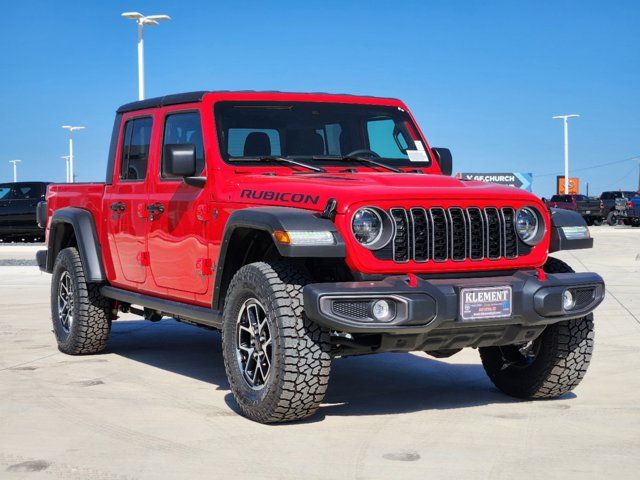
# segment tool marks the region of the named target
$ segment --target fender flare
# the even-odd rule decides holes
[[[79,253],[87,281],[94,283],[100,283],[106,280],[102,259],[102,253],[93,216],[88,210],[74,207],[67,207],[54,211],[50,221],[46,265],[46,272],[52,273],[55,260],[62,246],[65,225],[71,225],[76,239]]]
[[[216,270],[215,282],[213,296],[213,306],[223,308],[219,303],[224,271],[227,255],[234,232],[239,228],[253,229],[268,233],[281,256],[289,258],[346,258],[346,246],[334,223],[330,219],[322,217],[319,213],[298,208],[288,207],[250,207],[234,211],[227,220],[221,243]],[[335,239],[335,245],[287,245],[276,242],[273,238],[273,233],[278,230],[283,231],[330,231]]]
[[[586,222],[580,214],[574,211],[555,208],[550,208],[551,220],[551,237],[549,249],[549,253],[564,250],[584,249],[593,247],[593,238],[589,237],[576,239],[568,238],[563,231],[563,227],[584,227],[588,229]]]

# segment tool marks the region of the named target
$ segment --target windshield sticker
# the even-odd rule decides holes
[[[407,150],[406,152],[411,162],[425,162],[429,161],[428,157],[425,151],[423,150]]]
[[[405,150],[411,162],[425,162],[430,161],[424,147],[421,141],[416,140],[414,141],[416,149],[414,150]]]

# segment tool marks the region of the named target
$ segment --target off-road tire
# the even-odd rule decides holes
[[[531,363],[517,364],[506,361],[503,347],[483,347],[479,349],[483,366],[489,377],[496,387],[510,396],[526,399],[556,398],[572,390],[580,383],[586,372],[592,356],[594,336],[593,314],[581,318],[561,322],[547,326],[540,336],[535,340],[533,345],[537,353]],[[568,273],[573,271],[568,265],[560,260],[550,257],[544,267],[546,273]],[[505,348],[514,348],[512,345]]]
[[[99,353],[105,349],[110,331],[112,310],[113,306],[112,301],[101,295],[97,284],[87,283],[84,272],[83,266],[76,248],[70,247],[60,251],[56,259],[53,269],[51,289],[51,316],[59,350],[67,354],[75,355]],[[67,272],[71,280],[73,295],[73,321],[67,330],[63,326],[58,309],[58,296],[60,289],[60,280],[65,271]]]
[[[606,220],[608,225],[613,226],[617,225],[619,220],[619,216],[617,215],[615,211],[611,211],[607,216]]]
[[[308,319],[304,313],[302,289],[310,281],[307,276],[289,262],[278,262],[269,263],[259,262],[244,266],[235,274],[228,288],[223,315],[222,345],[225,368],[232,392],[243,414],[250,419],[262,423],[286,422],[304,419],[315,413],[324,397],[328,384],[331,364],[329,331]],[[273,341],[271,365],[267,379],[260,390],[253,389],[245,379],[236,350],[236,327],[242,306],[251,298],[258,300],[264,308]]]

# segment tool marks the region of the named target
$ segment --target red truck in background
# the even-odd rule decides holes
[[[69,354],[91,354],[105,350],[112,322],[120,312],[132,312],[154,321],[169,316],[186,323],[221,330],[225,369],[235,398],[245,416],[264,423],[302,419],[316,412],[325,394],[333,358],[382,352],[422,351],[445,358],[467,347],[479,348],[483,365],[496,387],[518,398],[554,398],[576,387],[586,372],[593,345],[593,311],[604,297],[604,281],[596,273],[577,273],[549,252],[593,246],[583,218],[573,212],[548,209],[536,196],[518,189],[451,178],[451,153],[448,149],[430,147],[406,106],[400,100],[348,95],[241,92],[193,92],[134,102],[117,109],[104,183],[52,185],[38,209],[39,224],[46,229],[47,246],[36,255],[41,269],[52,274],[51,307],[53,326],[60,350]]]
[[[553,195],[548,203],[550,207],[575,211],[581,215],[589,226],[593,225],[598,226],[602,225],[606,217],[603,203],[599,198],[578,194],[560,195]]]

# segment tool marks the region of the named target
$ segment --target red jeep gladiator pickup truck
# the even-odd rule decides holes
[[[498,389],[518,398],[553,398],[568,392],[582,380],[593,348],[593,311],[604,297],[604,282],[596,273],[577,273],[549,252],[593,246],[585,221],[576,212],[548,209],[536,196],[518,189],[451,178],[452,163],[450,150],[430,147],[407,108],[400,100],[348,95],[241,92],[193,92],[134,102],[117,109],[104,183],[52,185],[38,209],[39,224],[46,229],[47,247],[36,255],[41,269],[52,274],[51,313],[59,350],[69,354],[90,354],[105,350],[111,325],[119,312],[132,312],[152,321],[167,315],[183,322],[220,330],[225,367],[232,393],[245,416],[263,423],[302,419],[316,412],[326,393],[332,358],[373,353],[421,351],[446,358],[466,347],[478,348],[486,372]]]

